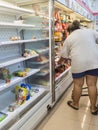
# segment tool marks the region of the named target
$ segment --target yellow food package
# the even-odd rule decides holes
[[[62,41],[62,33],[58,31],[57,31],[53,33],[55,34],[54,35],[55,41]]]
[[[26,88],[22,88],[21,86],[17,86],[15,87],[16,101],[18,105],[23,105],[21,104],[25,103],[28,92]]]

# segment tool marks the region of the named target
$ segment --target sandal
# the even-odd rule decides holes
[[[72,101],[68,101],[67,104],[72,108],[76,110],[78,110],[80,109],[72,105]]]
[[[96,115],[98,115],[98,108],[95,108],[97,109],[93,112],[91,112],[91,114]]]

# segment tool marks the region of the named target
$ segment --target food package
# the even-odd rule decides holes
[[[55,11],[54,16],[54,17],[56,20],[60,20],[60,15],[59,11]]]
[[[2,122],[7,116],[8,115],[2,112],[0,112],[0,122]]]
[[[11,75],[8,69],[4,68],[0,68],[0,79],[7,80],[7,79],[11,79],[12,76]]]
[[[15,77],[16,76],[23,77],[27,75],[27,72],[26,71],[22,71],[21,70],[14,72]]]
[[[57,31],[55,32],[54,33],[54,37],[55,41],[62,41],[63,36],[61,32]]]
[[[27,90],[26,100],[29,100],[30,99],[30,95],[31,85],[23,83],[21,85],[22,88],[26,88]]]
[[[36,54],[38,53],[34,50],[26,49],[25,50],[23,54],[24,58],[25,57],[31,56]]]
[[[19,105],[23,105],[21,104],[25,103],[28,92],[27,89],[20,86],[16,86],[15,89],[16,99],[16,103]]]

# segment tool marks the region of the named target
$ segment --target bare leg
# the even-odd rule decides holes
[[[82,91],[82,87],[84,83],[84,77],[80,78],[77,78],[73,79],[74,84],[73,95],[73,101],[72,105],[76,107],[79,107],[79,102],[81,95]]]
[[[96,85],[97,81],[97,77],[95,76],[87,75],[86,77],[86,81],[88,88],[88,92],[91,105],[91,112],[93,112],[97,109],[96,108],[95,105],[96,107],[97,95],[97,89]]]

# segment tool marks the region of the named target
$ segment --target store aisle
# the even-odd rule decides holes
[[[98,116],[91,115],[90,110],[90,104],[88,96],[82,96],[80,102],[80,109],[78,111],[74,110],[67,105],[67,101],[70,99],[72,91],[72,85],[67,91],[61,98],[60,100],[52,110],[50,113],[36,130],[98,130]],[[83,92],[84,94],[84,89]]]

